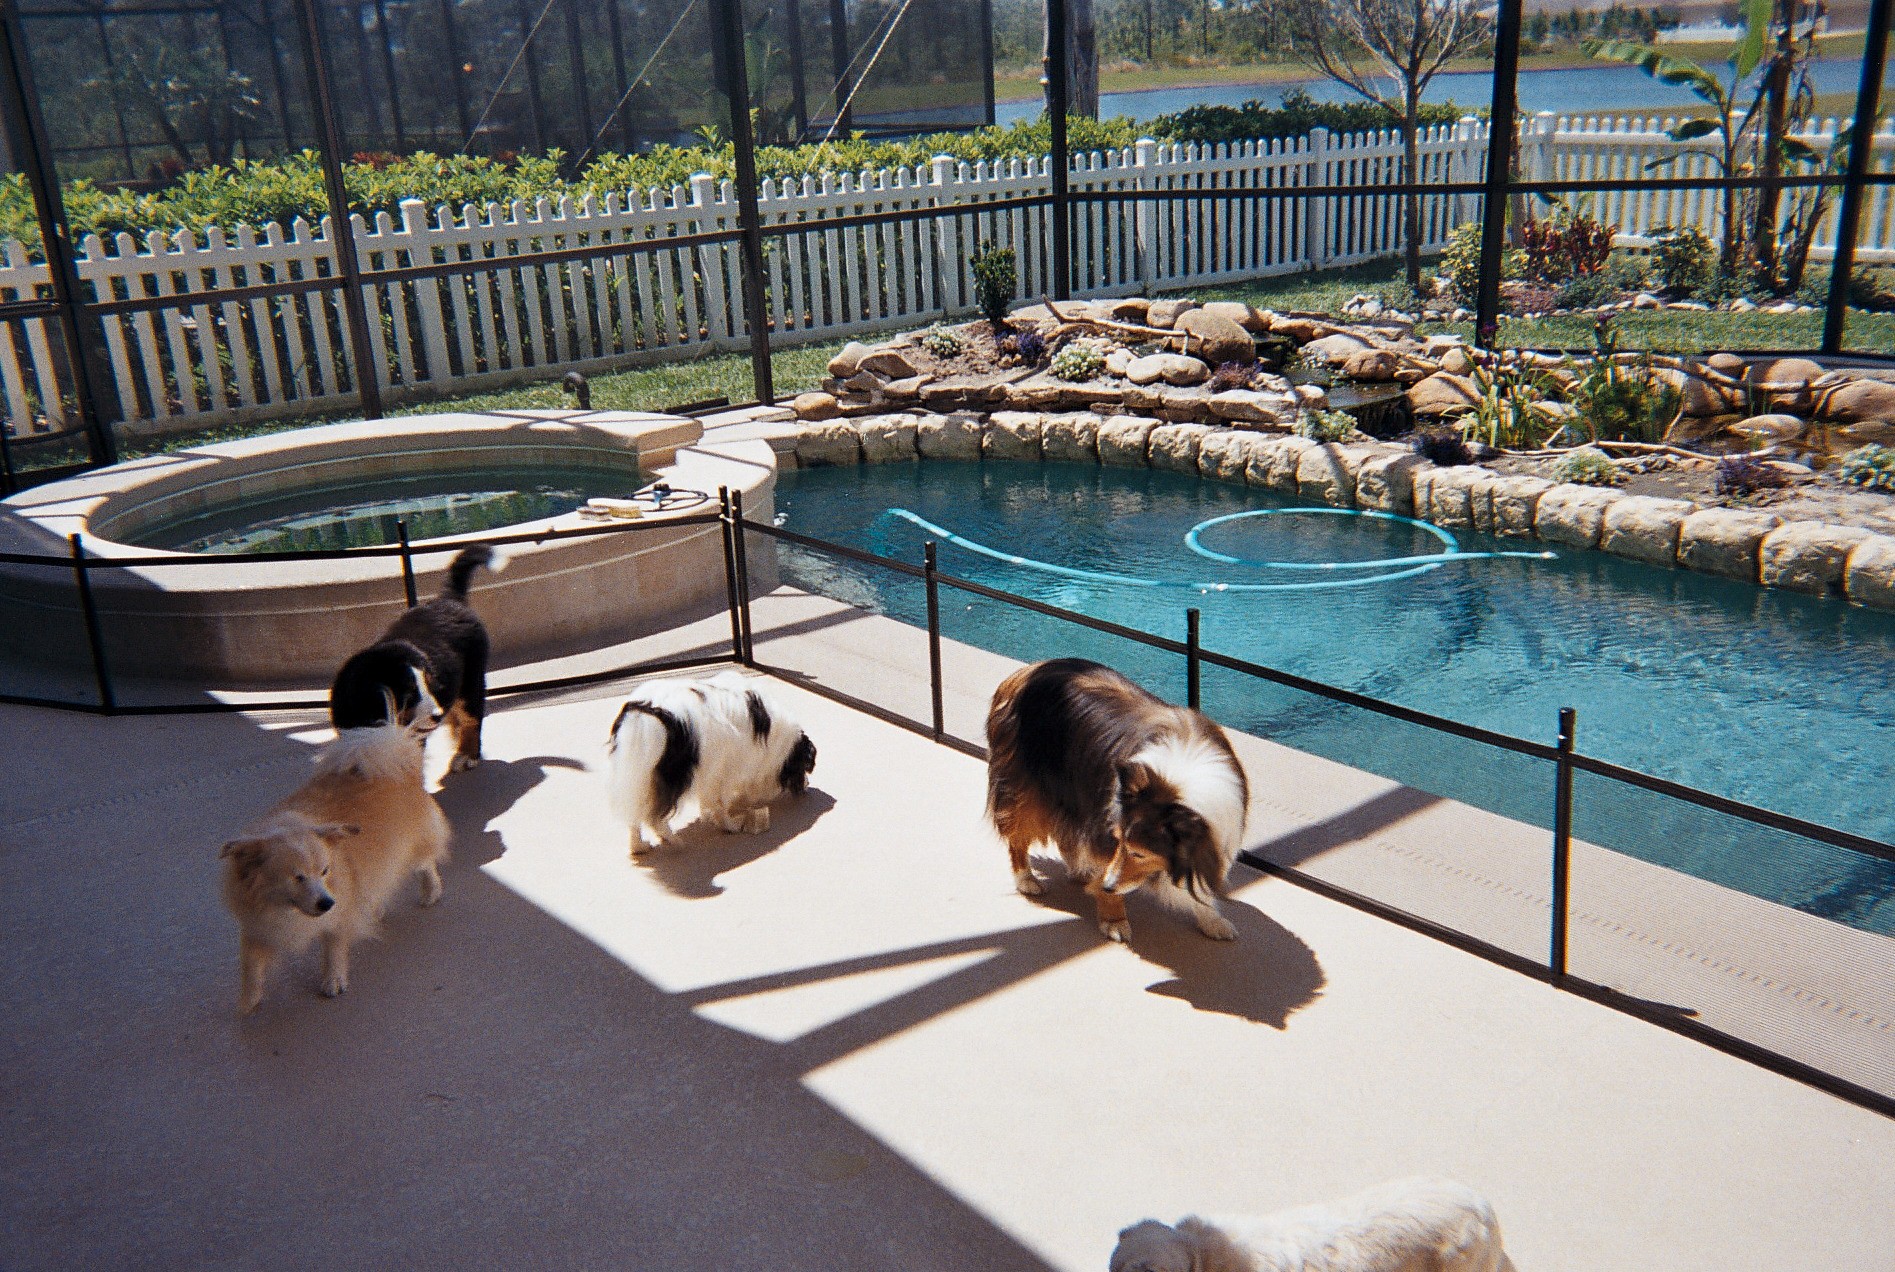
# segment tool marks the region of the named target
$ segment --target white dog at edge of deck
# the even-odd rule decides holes
[[[815,745],[757,679],[729,672],[706,679],[653,680],[639,686],[621,709],[608,736],[610,803],[616,818],[629,827],[633,855],[664,844],[684,821],[702,818],[731,833],[760,833],[770,826],[769,804],[785,793],[803,794],[816,759]]]
[[[1468,1186],[1444,1179],[1416,1178],[1385,1183],[1345,1199],[1254,1218],[1188,1216],[1172,1226],[1149,1219],[1122,1231],[1110,1263],[1111,1272],[1516,1272],[1503,1248],[1500,1231],[1489,1201]]]

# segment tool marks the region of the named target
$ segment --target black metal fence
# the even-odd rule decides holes
[[[992,685],[1032,649],[1009,649],[968,674],[976,684],[951,681],[943,643],[955,639],[942,602],[944,591],[999,606],[1046,622],[1030,644],[1112,660],[1111,645],[1123,642],[1175,658],[1182,699],[1215,715],[1229,695],[1278,694],[1324,711],[1372,716],[1375,741],[1345,761],[1402,783],[1371,798],[1388,810],[1346,809],[1319,827],[1268,840],[1243,854],[1248,864],[1568,991],[1628,1013],[1887,1115],[1895,1116],[1895,1053],[1887,1045],[1891,1022],[1877,1014],[1895,982],[1895,938],[1814,916],[1767,898],[1645,861],[1658,837],[1699,836],[1755,855],[1753,872],[1766,882],[1773,866],[1802,860],[1895,863],[1895,846],[1641,773],[1577,751],[1575,712],[1560,711],[1555,743],[1531,741],[1451,720],[1201,647],[1196,609],[1182,613],[1183,639],[1157,635],[941,572],[932,541],[917,565],[745,518],[741,494],[719,491],[719,511],[592,528],[490,535],[414,547],[403,529],[395,545],[330,551],[125,559],[91,556],[76,534],[65,557],[0,552],[0,566],[69,574],[95,692],[91,701],[1,692],[0,701],[118,716],[326,707],[324,696],[279,696],[243,702],[206,699],[124,703],[90,582],[97,571],[160,566],[387,559],[404,603],[415,602],[414,557],[485,543],[494,546],[720,526],[730,651],[494,685],[493,697],[562,690],[730,661],[766,671],[981,759],[979,712],[950,720],[948,691],[983,709]],[[823,653],[803,635],[756,630],[750,564],[752,537],[772,547],[846,562],[921,591],[926,617],[904,664],[888,632],[878,629],[867,650],[831,650],[815,675],[795,664]],[[1439,859],[1426,870],[1370,851],[1331,855],[1417,813],[1443,817]],[[1439,746],[1470,747],[1480,779],[1435,780]],[[959,667],[994,634],[972,625],[955,648]],[[1314,755],[1283,750],[1283,764],[1328,764]],[[1426,844],[1425,821],[1403,831]]]

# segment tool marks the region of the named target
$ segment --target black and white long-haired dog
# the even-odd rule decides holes
[[[488,632],[466,599],[472,575],[481,567],[499,568],[490,549],[483,545],[464,549],[453,558],[442,594],[404,612],[376,643],[352,655],[335,675],[330,694],[331,723],[339,731],[391,723],[430,729],[445,720],[453,727],[457,748],[450,767],[456,772],[479,764],[486,702],[486,670],[490,652]]]
[[[1058,659],[1026,667],[1007,678],[994,694],[987,723],[989,754],[988,814],[1008,846],[1016,887],[1024,895],[1038,895],[1044,887],[1028,863],[1032,845],[1050,840],[1096,904],[1099,927],[1111,941],[1129,940],[1125,896],[1148,885],[1161,902],[1191,914],[1203,935],[1220,940],[1235,939],[1235,927],[1219,912],[1217,897],[1240,848],[1249,795],[1244,772],[1223,730],[1198,712],[1169,705],[1110,668],[1080,659]]]
[[[759,833],[770,826],[770,804],[785,793],[803,794],[816,761],[816,747],[760,683],[731,671],[710,678],[655,680],[639,686],[617,715],[608,738],[610,797],[613,814],[629,828],[633,855],[668,842],[672,831],[701,818],[729,832]]]

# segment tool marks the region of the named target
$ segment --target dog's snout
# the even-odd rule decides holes
[[[323,895],[315,902],[315,909],[318,914],[326,913],[334,907],[335,901],[333,897],[328,895]]]

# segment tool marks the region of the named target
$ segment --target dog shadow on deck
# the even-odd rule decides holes
[[[564,756],[541,755],[518,760],[487,759],[470,772],[446,774],[435,797],[453,828],[453,849],[456,862],[480,866],[499,859],[507,847],[500,832],[489,827],[544,780],[550,770],[589,771],[584,762]]]
[[[1220,910],[1238,931],[1235,941],[1216,941],[1203,936],[1189,917],[1171,910],[1136,892],[1127,899],[1131,931],[1129,950],[1145,962],[1172,972],[1172,978],[1150,985],[1146,992],[1184,1002],[1200,1011],[1231,1016],[1285,1030],[1290,1016],[1318,998],[1327,980],[1313,950],[1292,932],[1250,904],[1229,895],[1221,898]],[[1061,860],[1036,857],[1034,862],[1046,885],[1046,892],[1033,900],[1040,906],[1073,915],[1097,932],[1094,903],[1067,873]]]
[[[721,894],[725,890],[717,881],[720,876],[748,865],[778,850],[783,844],[810,829],[836,803],[833,797],[813,785],[801,797],[779,800],[771,805],[771,826],[758,834],[731,834],[703,820],[682,829],[670,844],[634,857],[668,892],[683,899],[707,899]]]

